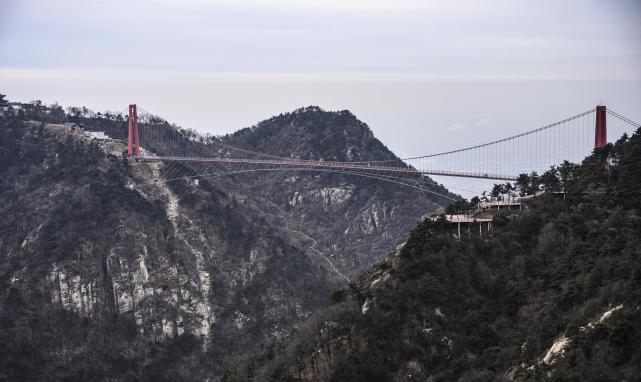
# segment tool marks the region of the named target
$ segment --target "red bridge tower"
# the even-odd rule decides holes
[[[607,137],[606,114],[606,106],[597,106],[596,109],[595,137],[595,148],[600,148],[604,147],[607,143]]]
[[[139,145],[138,124],[137,109],[136,104],[129,104],[128,133],[128,157],[132,157],[135,153],[135,159],[138,160],[140,159],[140,149]]]

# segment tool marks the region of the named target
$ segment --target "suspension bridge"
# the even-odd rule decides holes
[[[617,139],[624,133],[631,133],[641,125],[602,105],[547,125],[519,133],[505,138],[448,151],[407,158],[361,160],[357,161],[337,161],[308,158],[298,158],[259,152],[226,143],[223,139],[195,135],[191,132],[177,128],[132,104],[128,108],[128,143],[127,156],[141,162],[153,162],[158,161],[202,166],[195,173],[201,175],[221,176],[226,174],[265,171],[281,171],[308,170],[346,173],[389,181],[411,186],[406,179],[414,177],[422,180],[426,176],[445,176],[508,181],[514,181],[520,173],[542,172],[565,161],[579,162],[594,149],[603,147],[610,141]],[[233,171],[220,171],[210,174],[204,174],[214,166]],[[608,123],[608,116],[614,117],[616,124]]]

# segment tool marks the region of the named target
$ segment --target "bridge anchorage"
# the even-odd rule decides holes
[[[521,173],[542,172],[565,161],[579,162],[596,148],[604,147],[608,141],[608,135],[615,139],[640,127],[639,123],[633,121],[601,105],[557,122],[502,139],[445,152],[399,159],[374,159],[366,161],[332,161],[294,158],[259,152],[228,144],[217,138],[199,136],[190,131],[179,129],[132,104],[128,107],[128,157],[143,162],[160,161],[198,166],[199,176],[217,176],[264,171],[303,171],[336,172],[389,181],[420,188],[424,186],[425,176],[443,176],[512,181]],[[614,128],[608,131],[607,114],[616,117]],[[219,171],[209,174],[202,172],[216,166]]]

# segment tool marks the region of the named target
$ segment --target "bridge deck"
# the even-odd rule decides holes
[[[356,163],[344,162],[331,162],[300,160],[259,159],[215,158],[185,157],[167,156],[141,156],[140,160],[147,161],[170,161],[221,164],[244,164],[286,167],[305,169],[325,169],[387,173],[415,175],[426,175],[447,176],[512,181],[516,180],[516,176],[482,173],[430,170],[418,170],[409,166],[403,167],[396,167],[380,166]]]

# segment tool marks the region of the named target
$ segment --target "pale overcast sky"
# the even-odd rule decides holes
[[[641,120],[641,0],[488,1],[426,0],[282,0],[270,1],[248,0],[211,1],[199,0],[98,0],[0,0],[0,91],[13,100],[41,99],[48,103],[87,106],[95,110],[122,110],[130,101],[183,126],[217,134],[227,133],[273,115],[307,105],[318,105],[328,110],[349,109],[369,125],[377,136],[400,156],[426,154],[473,144],[530,129],[588,109],[601,102],[632,119]]]

